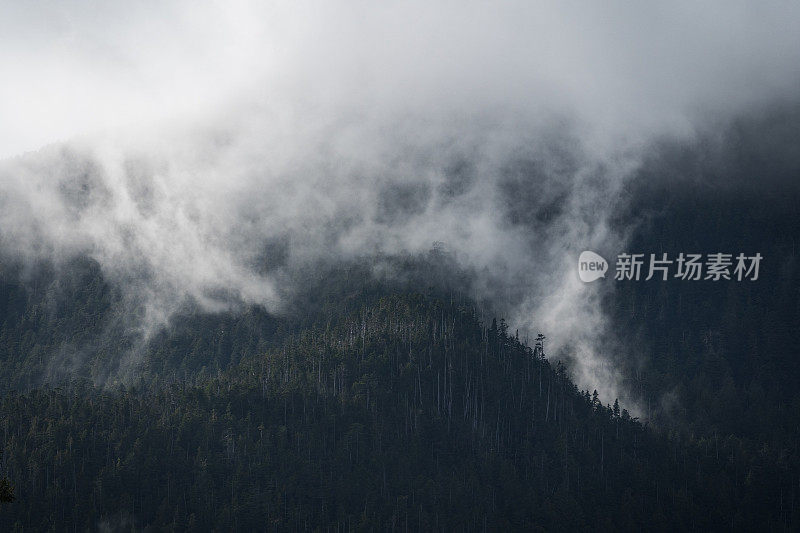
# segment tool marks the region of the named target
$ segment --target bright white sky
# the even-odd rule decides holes
[[[0,0],[0,158],[82,134],[148,124],[175,116],[197,118],[254,95],[270,101],[302,94],[320,102],[345,107],[370,102],[381,108],[449,105],[461,110],[486,106],[566,108],[602,131],[629,127],[649,130],[681,126],[682,117],[703,109],[729,105],[735,108],[769,96],[797,93],[800,67],[800,2],[670,2],[662,5],[627,2],[556,2],[532,6],[527,2],[484,3],[451,1],[390,3],[350,2],[149,1]]]
[[[146,124],[169,117],[202,113],[227,100],[247,83],[257,63],[263,65],[269,61],[269,53],[256,31],[255,22],[234,2],[222,2],[201,8],[193,2],[95,2],[68,0],[64,1],[0,2],[0,157],[9,156],[77,135],[128,126]]]

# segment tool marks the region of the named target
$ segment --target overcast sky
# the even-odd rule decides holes
[[[617,135],[639,135],[644,130],[682,129],[700,113],[733,109],[767,98],[797,92],[800,57],[800,4],[793,2],[452,2],[249,2],[34,0],[0,1],[0,156],[8,156],[80,134],[177,118],[197,118],[243,102],[307,99],[312,105],[369,106],[400,111],[447,107],[459,112],[503,107],[531,113],[570,112],[596,129],[601,142]]]

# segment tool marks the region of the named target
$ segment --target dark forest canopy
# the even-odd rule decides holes
[[[602,405],[595,394],[578,390],[560,364],[554,366],[543,356],[540,341],[529,347],[510,333],[503,319],[486,327],[468,302],[410,294],[360,298],[346,312],[325,314],[325,319],[287,336],[282,343],[241,359],[214,376],[164,386],[103,390],[78,380],[21,393],[5,393],[1,405],[5,471],[17,489],[17,502],[3,507],[0,522],[9,531],[15,524],[46,529],[50,523],[77,529],[148,527],[182,530],[225,529],[375,528],[470,529],[711,529],[723,527],[789,529],[795,519],[796,503],[788,497],[797,478],[797,457],[769,449],[752,450],[733,437],[675,439],[646,428],[618,406]]]

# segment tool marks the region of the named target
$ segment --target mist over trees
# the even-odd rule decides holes
[[[42,3],[0,2],[0,409],[0,531],[203,531],[299,530],[790,531],[800,530],[800,299],[796,242],[800,236],[800,31],[800,3],[680,3],[362,2],[144,2],[66,0]],[[574,264],[584,250],[609,259],[621,253],[758,253],[764,259],[758,281],[580,280]]]

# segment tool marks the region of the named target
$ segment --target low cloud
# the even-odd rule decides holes
[[[789,4],[673,3],[668,8],[626,3],[529,5],[525,3],[276,3],[265,6],[251,2],[141,4],[72,2],[3,4],[0,103],[0,242],[5,252],[32,259],[60,259],[87,254],[144,306],[143,332],[161,326],[188,300],[215,311],[250,302],[280,313],[288,271],[313,262],[423,251],[440,240],[478,277],[474,289],[523,328],[547,333],[551,352],[572,360],[578,384],[622,396],[621,379],[596,346],[610,334],[599,302],[607,284],[582,285],[574,266],[581,250],[616,250],[625,242],[626,230],[611,229],[610,218],[624,199],[624,187],[658,139],[692,139],[696,132],[768,102],[792,97],[800,79],[800,38],[792,27],[800,8]]]

